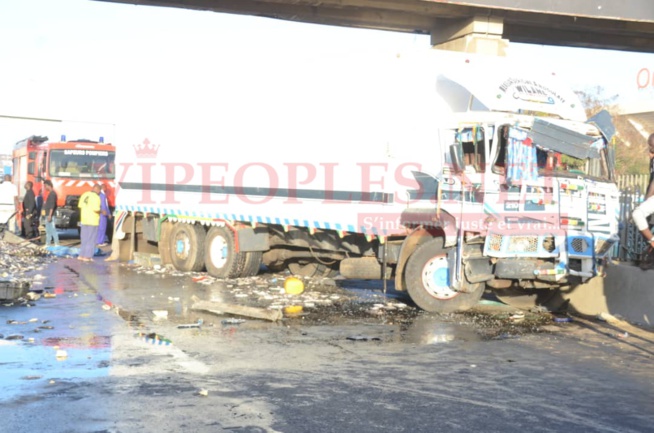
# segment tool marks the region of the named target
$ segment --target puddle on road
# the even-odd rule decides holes
[[[94,273],[80,272],[74,267],[83,266],[71,260],[61,260],[58,264],[49,268],[49,272],[45,272],[41,292],[57,295],[50,298],[43,297],[33,302],[34,307],[26,307],[19,304],[0,308],[0,334],[6,337],[10,335],[22,336],[22,339],[10,340],[0,339],[0,367],[2,371],[2,390],[0,400],[6,400],[23,393],[37,390],[53,381],[85,380],[108,375],[112,349],[112,324],[118,321],[108,320],[95,295],[96,289],[101,282]]]

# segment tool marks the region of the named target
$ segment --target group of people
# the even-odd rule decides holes
[[[33,182],[27,181],[24,185],[25,193],[21,203],[18,196],[17,188],[12,182],[11,175],[5,175],[0,186],[0,224],[6,224],[6,229],[13,232],[17,231],[15,227],[15,216],[20,214],[21,218],[20,232],[23,237],[32,240],[40,237],[39,228],[41,222],[45,227],[45,245],[59,246],[59,238],[55,223],[58,197],[50,179],[43,180],[43,186],[46,193],[45,202],[41,193],[35,195]],[[91,190],[84,193],[80,198],[78,204],[80,211],[80,235],[81,243],[79,259],[83,261],[90,261],[94,255],[96,247],[107,245],[107,231],[108,223],[111,217],[107,194],[106,185],[95,184]]]

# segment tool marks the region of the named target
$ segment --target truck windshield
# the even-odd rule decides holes
[[[84,178],[102,178],[111,179],[115,178],[115,152],[106,150],[82,149],[65,149],[61,150],[52,150],[50,154],[49,175],[57,177]]]

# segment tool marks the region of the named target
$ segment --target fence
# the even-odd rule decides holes
[[[640,254],[647,246],[646,242],[636,227],[631,220],[631,211],[643,201],[649,182],[649,175],[626,175],[618,177],[617,182],[620,192],[620,239],[619,244],[613,250],[613,258],[622,261],[634,261],[638,259]]]

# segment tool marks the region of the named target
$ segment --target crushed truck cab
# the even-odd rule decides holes
[[[286,269],[297,275],[391,280],[425,310],[440,312],[464,310],[476,304],[485,288],[492,288],[501,299],[516,305],[543,303],[557,292],[601,275],[605,259],[618,239],[618,192],[614,181],[610,123],[604,115],[588,123],[579,99],[553,76],[511,66],[505,59],[466,54],[433,51],[388,57],[302,61],[290,56],[286,68],[274,69],[252,81],[229,68],[203,89],[203,96],[189,94],[183,104],[121,123],[122,149],[117,158],[118,184],[115,254],[129,260],[136,251],[159,253],[163,261],[182,271],[205,271],[217,278],[237,278],[256,274],[262,264],[275,271]]]

